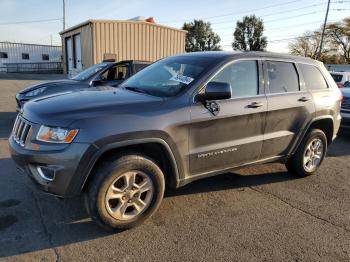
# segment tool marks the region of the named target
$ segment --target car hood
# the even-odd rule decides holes
[[[19,94],[23,94],[36,89],[38,88],[45,87],[57,86],[68,85],[73,85],[79,83],[79,81],[72,80],[68,80],[64,79],[66,80],[59,80],[46,82],[37,84],[31,85],[20,91]]]
[[[346,97],[350,97],[350,88],[347,87],[345,88],[340,89],[342,93],[343,96]]]
[[[134,92],[118,88],[120,89],[107,90],[103,91],[92,91],[94,90],[56,94],[33,100],[25,104],[22,113],[25,118],[32,122],[37,123],[55,126],[68,126],[76,120],[89,119],[106,116],[113,114],[130,114],[152,110],[158,107],[164,101],[162,98]]]

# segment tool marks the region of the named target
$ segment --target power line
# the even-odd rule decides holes
[[[310,38],[316,36],[316,34],[311,34],[313,35],[302,36],[294,37],[286,38],[271,40],[268,41],[268,43],[271,43],[282,42],[296,40],[300,38]],[[228,46],[229,44],[224,43],[223,46]]]
[[[297,2],[303,1],[305,0],[295,0],[287,2],[271,5],[261,8],[257,8],[243,11],[237,12],[228,13],[214,16],[206,17],[201,18],[203,19],[211,19],[215,18],[228,16],[241,14],[253,12],[262,10],[275,7],[282,6]],[[164,23],[183,22],[187,20],[194,19],[192,18],[188,19],[182,19],[167,21],[159,21],[163,23]]]
[[[265,28],[267,29],[263,31],[265,32],[278,31],[280,31],[280,29],[290,28],[294,28],[301,27],[308,25],[320,24],[320,26],[322,22],[323,24],[323,20],[318,20],[313,22],[300,24],[289,26],[291,25],[281,26],[283,27],[279,27]],[[233,32],[231,33],[220,34],[220,37],[224,37],[233,36]],[[333,20],[329,22],[335,22]]]
[[[35,20],[24,21],[12,22],[0,23],[0,25],[7,25],[20,24],[35,23],[47,22],[54,21],[58,21],[63,19],[61,18],[54,18],[56,19],[51,19]]]
[[[251,9],[243,11],[235,12],[228,13],[214,16],[211,16],[199,18],[199,19],[208,20],[217,18],[230,16],[234,15],[245,14],[258,11],[267,9],[275,7],[282,6],[298,2],[302,1],[304,0],[294,0],[292,1],[286,2],[273,5],[266,6],[266,7]],[[194,19],[192,18],[194,17],[190,18],[182,19],[163,21],[158,21],[161,23],[170,23],[183,22]],[[346,0],[347,1],[341,0],[336,0],[338,1],[333,1],[330,3],[345,3],[350,2],[350,1]],[[294,9],[296,10],[300,10],[303,8],[297,8],[299,9]],[[324,3],[319,3],[321,4],[314,4],[317,5],[321,5]],[[289,9],[288,11],[285,12],[289,12]]]
[[[314,11],[312,12],[306,13],[292,16],[281,18],[269,20],[264,21],[264,25],[266,23],[278,21],[287,20],[294,18],[305,16],[318,13],[322,12],[320,11]],[[216,30],[228,29],[232,29],[232,25],[231,27],[213,28]]]
[[[268,41],[268,43],[280,42],[289,41],[296,40],[300,38],[310,38],[316,36],[316,34],[311,34],[313,35],[302,36],[287,38],[281,39],[277,39]]]
[[[322,20],[318,20],[318,21],[307,23],[300,24],[289,26],[290,25],[279,27],[266,28],[266,31],[274,31],[286,28],[293,28],[305,26],[305,25],[320,24],[324,21]]]
[[[293,9],[291,9],[283,11],[270,13],[265,15],[259,16],[259,18],[271,16],[287,13],[291,13],[292,12],[306,9],[322,5],[324,4],[312,4],[314,5],[310,5]],[[226,21],[212,22],[211,21],[212,26],[214,24],[216,24],[228,23],[234,21],[236,20],[224,20]]]

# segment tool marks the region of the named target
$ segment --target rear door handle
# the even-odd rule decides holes
[[[263,104],[259,102],[253,102],[247,106],[249,107],[247,108],[258,108],[263,106]]]
[[[306,102],[312,99],[309,97],[300,97],[302,98],[298,99],[298,101],[305,102]]]

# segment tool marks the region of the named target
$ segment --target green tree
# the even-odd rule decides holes
[[[252,51],[262,51],[266,48],[267,44],[267,39],[263,35],[264,27],[262,19],[258,18],[254,15],[250,15],[252,16],[247,16],[243,17],[243,21],[237,21],[236,28],[233,35],[234,36],[234,40],[232,44],[233,50]]]
[[[182,29],[187,31],[185,48],[187,52],[208,51],[213,51],[220,50],[219,41],[220,43],[220,38],[217,34],[213,32],[211,28],[211,24],[202,20],[195,20],[189,23],[184,23]]]

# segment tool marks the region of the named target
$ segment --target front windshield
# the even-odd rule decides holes
[[[109,64],[106,63],[99,63],[101,64],[96,64],[92,66],[81,72],[72,78],[73,80],[82,81],[83,81],[89,78],[95,74],[96,73],[103,68]]]
[[[217,58],[194,56],[178,56],[176,57],[170,57],[159,61],[147,67],[124,82],[120,87],[130,90],[149,94],[154,96],[165,97],[169,97],[174,96],[186,89],[193,83],[217,61]]]

